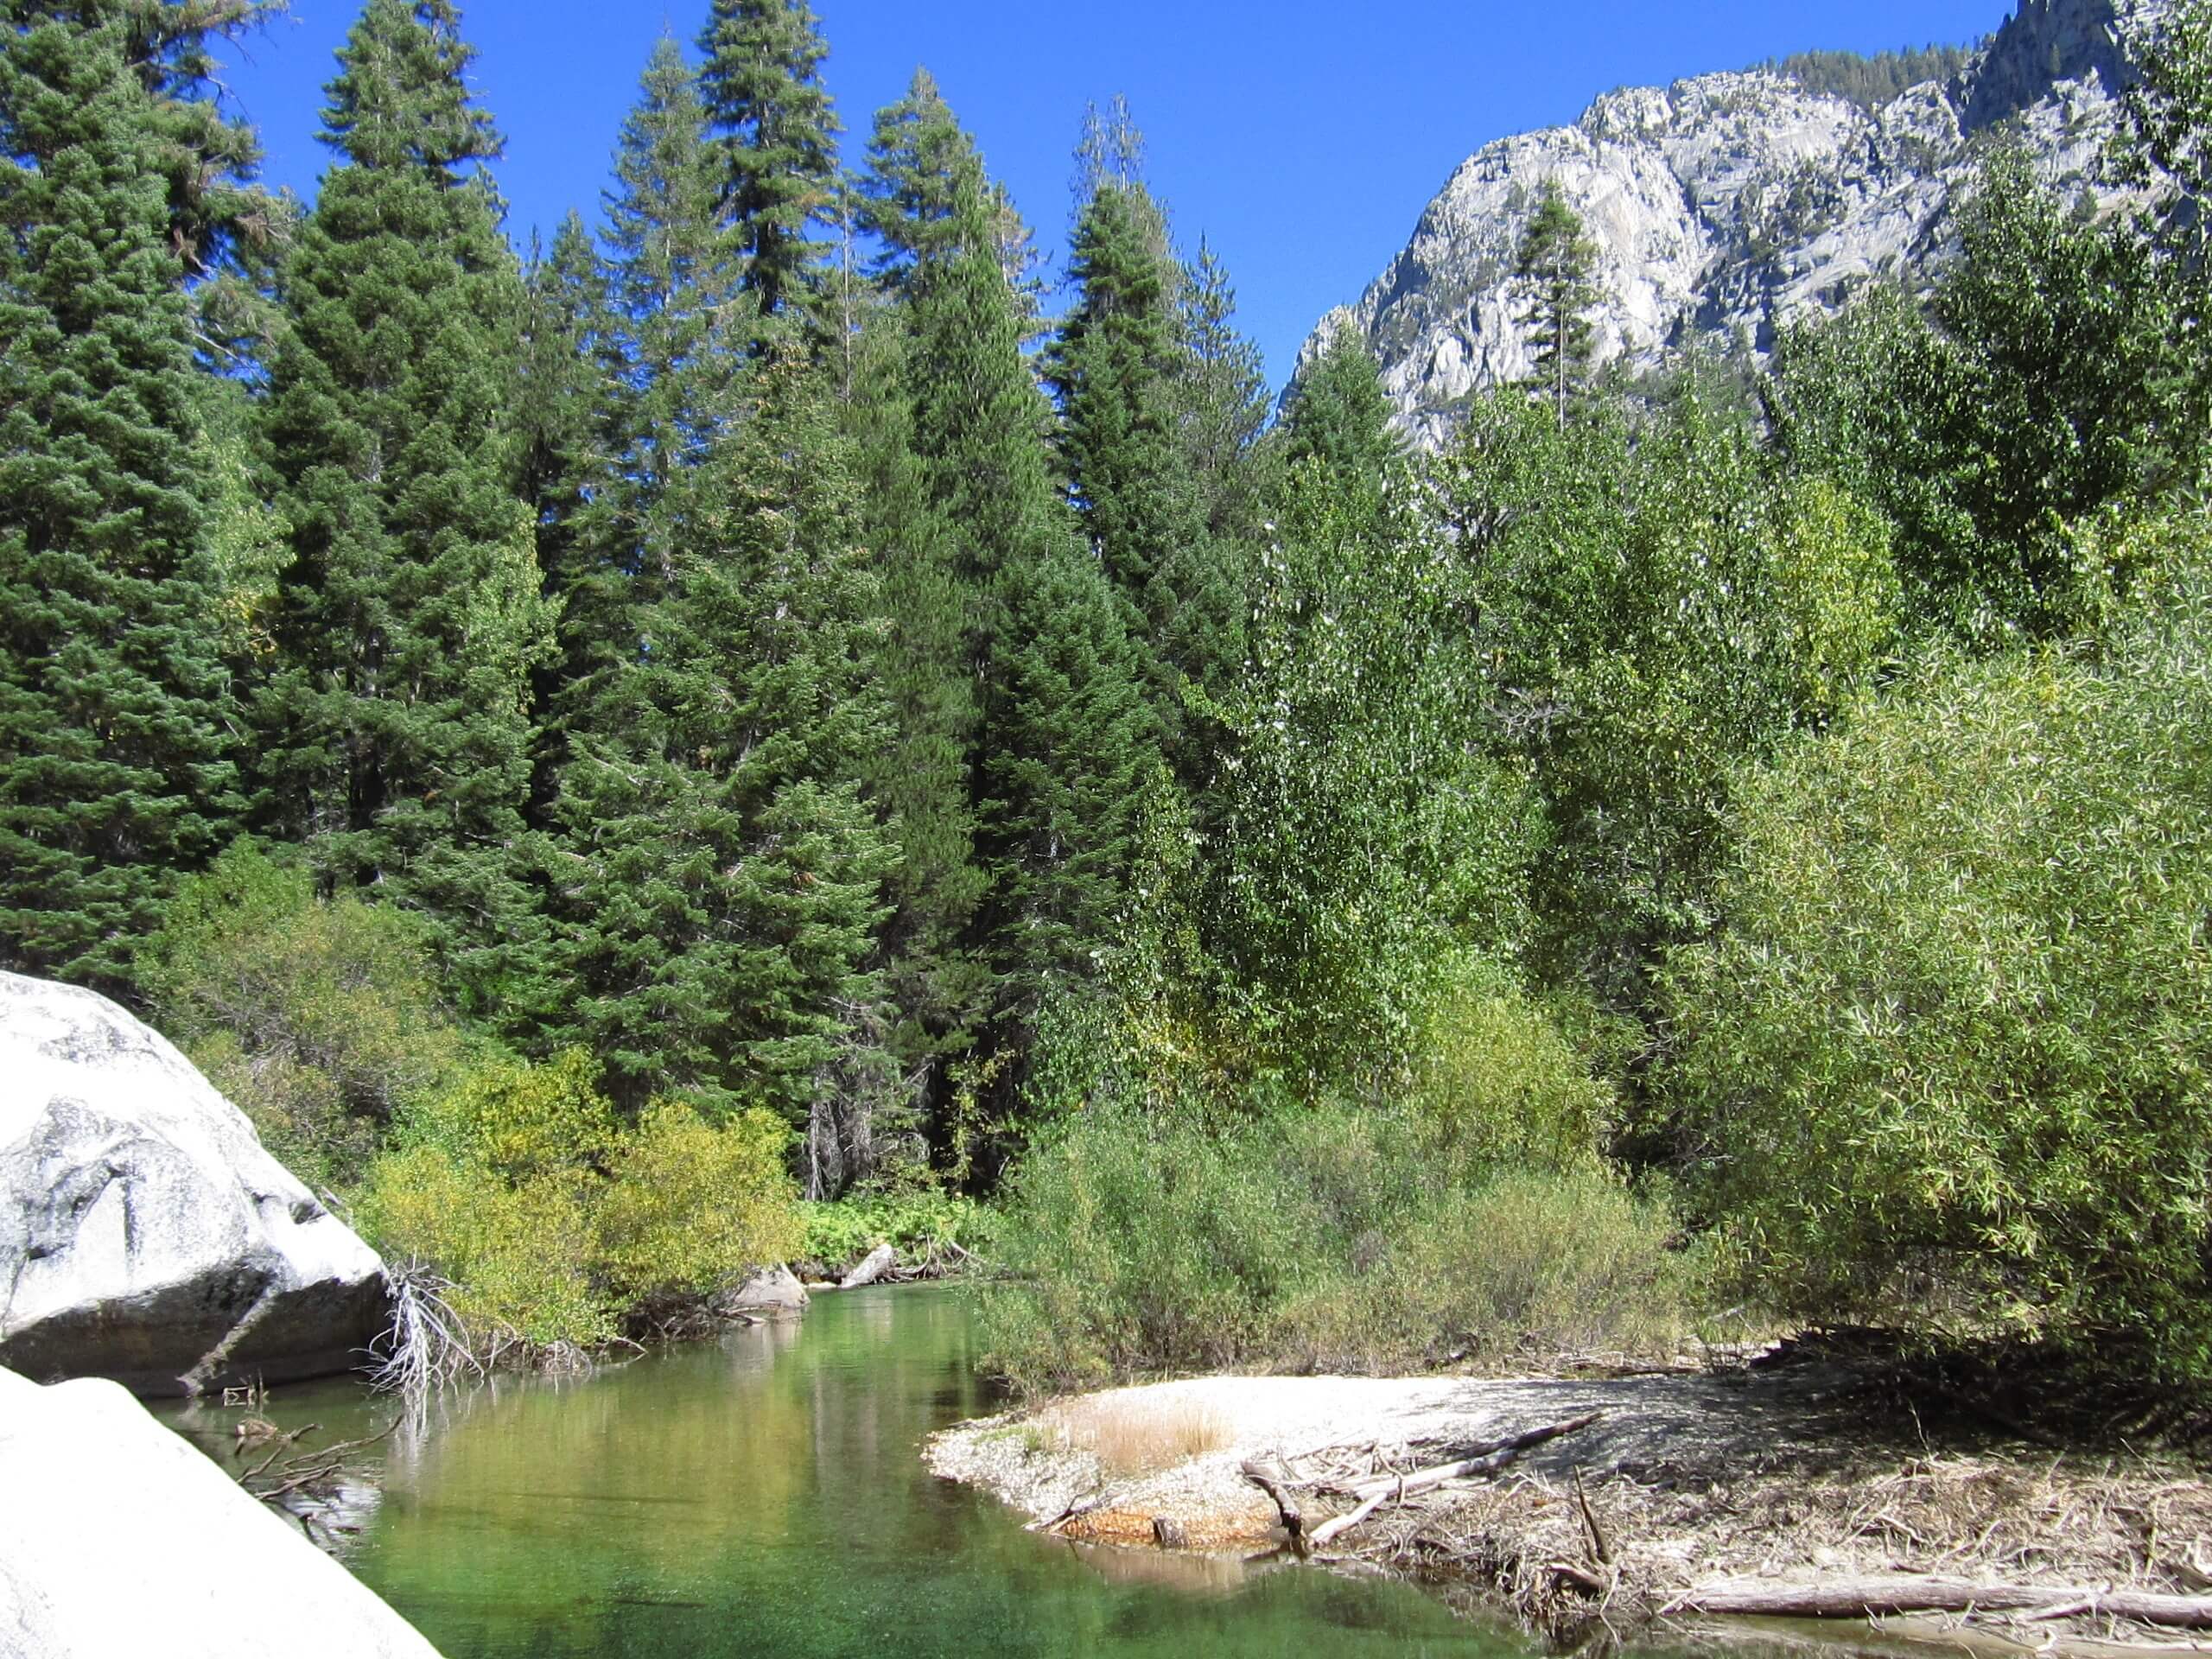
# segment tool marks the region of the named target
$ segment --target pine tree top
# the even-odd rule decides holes
[[[322,140],[353,165],[388,169],[418,168],[442,184],[459,183],[461,168],[499,156],[504,143],[488,113],[474,106],[467,88],[466,73],[475,53],[459,35],[459,10],[452,0],[370,0],[338,54],[340,72],[326,87]]]

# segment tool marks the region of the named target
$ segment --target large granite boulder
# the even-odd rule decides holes
[[[37,1381],[88,1375],[112,1378],[143,1394],[190,1394],[259,1376],[274,1382],[347,1370],[384,1320],[386,1295],[378,1257],[262,1147],[252,1125],[165,1039],[107,999],[79,988],[0,973],[0,1363]]]
[[[714,1311],[721,1317],[786,1317],[802,1314],[810,1300],[807,1291],[788,1266],[779,1264],[754,1269],[742,1282],[719,1294],[712,1302]]]
[[[427,1641],[346,1571],[111,1382],[86,1379],[41,1388],[0,1370],[0,1653],[32,1659],[110,1659],[133,1655],[207,1659],[437,1659]]]

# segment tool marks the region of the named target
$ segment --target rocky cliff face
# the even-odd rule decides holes
[[[1424,448],[1440,443],[1468,394],[1524,378],[1532,366],[1511,266],[1543,184],[1555,181],[1597,245],[1600,306],[1592,314],[1598,359],[1647,365],[1691,343],[1766,351],[1777,327],[1809,310],[1832,311],[1868,283],[1890,277],[1919,283],[1938,268],[1951,237],[1948,205],[1971,175],[1974,141],[2003,122],[2017,120],[2043,175],[2068,194],[2086,186],[2108,200],[2115,194],[2107,150],[2124,92],[2165,8],[2165,0],[2023,0],[2019,10],[1955,79],[1917,86],[1870,111],[1770,73],[1720,73],[1601,96],[1574,125],[1499,140],[1465,161],[1423,213],[1410,243],[1357,303],[1323,318],[1300,363],[1343,326],[1361,330],[1377,356],[1402,426]]]

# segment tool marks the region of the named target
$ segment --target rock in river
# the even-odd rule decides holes
[[[88,1375],[112,1378],[143,1394],[185,1395],[258,1376],[273,1382],[349,1369],[383,1320],[386,1295],[378,1257],[263,1147],[251,1122],[165,1039],[107,999],[79,988],[0,972],[0,1363],[37,1381]]]
[[[754,1269],[741,1284],[719,1294],[713,1302],[715,1312],[726,1318],[737,1316],[776,1317],[803,1313],[810,1300],[808,1292],[787,1266],[779,1265]]]
[[[188,1659],[437,1659],[426,1640],[342,1567],[111,1382],[85,1379],[41,1389],[4,1370],[0,1373],[0,1654],[34,1659],[107,1659],[139,1655]]]

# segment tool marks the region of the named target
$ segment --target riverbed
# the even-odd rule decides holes
[[[987,1495],[932,1477],[919,1452],[925,1436],[1001,1406],[977,1369],[971,1303],[958,1287],[903,1287],[821,1296],[801,1321],[756,1325],[563,1380],[507,1377],[454,1398],[361,1455],[375,1478],[355,1494],[338,1542],[343,1560],[451,1659],[676,1659],[1028,1656],[1468,1656],[1520,1659],[1535,1650],[1505,1627],[1465,1622],[1417,1589],[1306,1570],[1075,1544],[1025,1530],[1018,1515]],[[344,1381],[280,1389],[259,1411],[283,1429],[320,1424],[309,1445],[376,1434],[390,1423],[397,1406]],[[207,1403],[165,1408],[164,1418],[227,1463],[239,1411]]]

